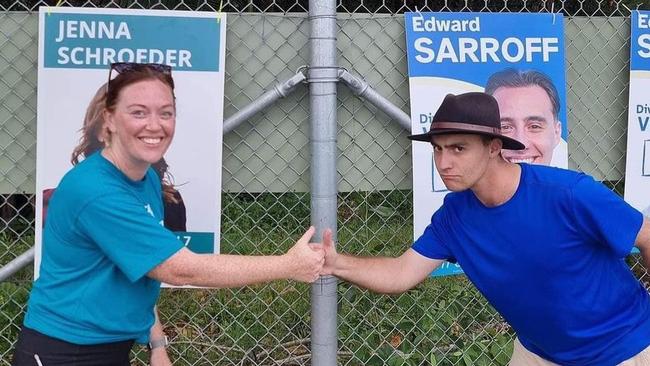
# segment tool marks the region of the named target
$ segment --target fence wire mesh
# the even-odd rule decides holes
[[[565,23],[570,167],[590,173],[622,195],[624,175],[629,48],[629,13],[638,4],[607,0],[560,1],[414,0],[342,0],[337,4],[339,65],[363,77],[390,101],[408,113],[409,105],[403,11],[562,12],[568,17]],[[278,81],[290,76],[309,62],[307,0],[227,0],[222,2],[193,0],[38,1],[32,0],[0,0],[0,265],[5,264],[33,245],[36,124],[36,92],[38,5],[220,11],[228,12],[225,102],[225,117],[233,114]],[[339,286],[339,365],[506,365],[511,352],[513,332],[463,276],[425,280],[419,287],[399,296],[379,296],[342,282]],[[224,136],[222,206],[222,252],[244,254],[279,254],[285,252],[310,221],[308,88],[301,88]],[[233,290],[164,289],[159,304],[162,321],[172,341],[170,356],[180,365],[310,365],[309,286],[285,281]],[[338,189],[338,237],[340,250],[352,253],[396,255],[408,247],[413,237],[410,146],[404,130],[382,113],[341,86],[338,90]],[[26,268],[0,285],[0,365],[8,365],[23,317],[32,277],[32,268]],[[645,283],[648,277],[636,256],[628,262]],[[132,364],[147,364],[146,351],[135,349]]]

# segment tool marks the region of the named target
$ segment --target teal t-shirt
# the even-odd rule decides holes
[[[160,180],[151,167],[141,181],[132,181],[99,153],[95,153],[76,166],[64,176],[49,202],[47,218],[43,233],[40,275],[32,289],[24,322],[26,326],[49,336],[77,344],[95,344],[133,339],[146,344],[154,319],[154,306],[159,295],[160,283],[146,276],[149,271],[182,248],[182,244],[172,232],[163,227],[163,209]]]

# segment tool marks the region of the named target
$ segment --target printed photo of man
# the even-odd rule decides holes
[[[508,68],[491,75],[486,84],[485,92],[493,96],[498,102],[501,119],[501,125],[502,133],[523,143],[527,147],[522,150],[503,150],[502,155],[507,161],[515,163],[526,163],[548,165],[567,168],[567,148],[566,141],[562,139],[562,123],[560,119],[560,97],[551,79],[545,74],[535,70],[529,70],[523,71],[512,68]]]

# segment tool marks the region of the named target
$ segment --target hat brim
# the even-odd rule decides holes
[[[471,134],[488,136],[500,139],[503,145],[502,148],[509,150],[521,150],[525,149],[525,145],[520,142],[516,140],[503,135],[495,134],[484,132],[471,131],[454,129],[436,129],[436,130],[421,134],[410,135],[406,137],[411,140],[431,143],[431,138],[436,135],[453,134]]]

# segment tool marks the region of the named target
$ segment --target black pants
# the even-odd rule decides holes
[[[133,340],[93,345],[78,345],[47,336],[29,328],[23,327],[16,345],[12,366],[130,366],[129,355],[134,342]]]

